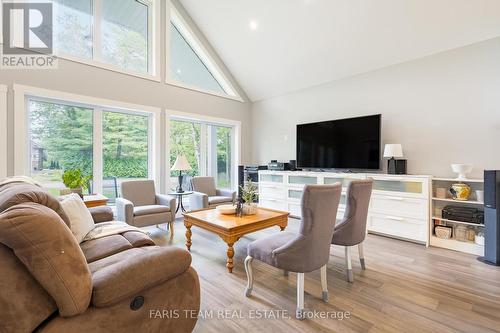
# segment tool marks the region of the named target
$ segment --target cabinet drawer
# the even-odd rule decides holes
[[[290,184],[307,185],[312,184],[316,184],[318,183],[318,179],[317,177],[309,176],[296,176],[290,175],[288,178],[288,183]]]
[[[264,174],[261,174],[259,178],[259,182],[279,183],[283,185],[284,179],[283,175]]]
[[[428,183],[420,180],[416,180],[386,179],[382,178],[380,179],[374,179],[373,185],[373,189],[375,193],[380,192],[391,195],[392,192],[395,196],[404,196],[421,197],[423,198],[428,196]]]
[[[283,211],[288,211],[286,202],[278,200],[272,199],[260,199],[259,202],[259,206],[266,208]]]
[[[386,213],[390,215],[405,216],[412,217],[420,219],[426,219],[428,215],[428,201],[423,199],[412,198],[395,196],[381,195],[373,195],[371,201],[371,211],[379,213]]]
[[[372,213],[369,217],[368,228],[369,231],[377,232],[385,234],[417,241],[422,242],[426,242],[427,235],[426,231],[427,229],[427,225],[426,221],[412,218],[407,218],[376,213]]]
[[[285,200],[287,195],[286,190],[284,187],[276,186],[268,186],[263,185],[259,186],[259,196],[265,199],[265,198],[280,199]]]
[[[302,190],[292,189],[288,189],[288,198],[291,199],[296,199],[300,200],[302,197],[303,192]]]

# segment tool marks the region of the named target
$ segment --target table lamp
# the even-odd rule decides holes
[[[178,155],[174,164],[171,169],[173,171],[179,171],[178,179],[179,183],[177,190],[178,193],[183,193],[184,191],[182,187],[183,178],[182,171],[187,171],[192,169],[185,155]]]
[[[386,144],[384,151],[384,157],[389,158],[387,170],[388,174],[406,174],[406,160],[402,159],[395,159],[403,157],[403,152],[401,144]]]

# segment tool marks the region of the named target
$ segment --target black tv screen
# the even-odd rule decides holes
[[[381,115],[373,115],[361,117],[297,125],[297,144],[296,148],[297,158],[297,164],[298,168],[325,169],[367,169],[371,170],[380,169],[380,159]]]

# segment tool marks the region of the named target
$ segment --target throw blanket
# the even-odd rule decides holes
[[[11,177],[0,180],[0,186],[6,185],[7,184],[20,182],[23,183],[27,183],[40,187],[42,187],[42,185],[38,182],[33,179],[33,178],[25,176],[13,176],[15,177]]]
[[[100,223],[95,224],[95,228],[88,233],[82,241],[87,241],[97,239],[104,237],[113,235],[120,234],[131,231],[137,231],[146,234],[148,233],[136,227],[130,225],[124,222],[115,221],[106,222]]]

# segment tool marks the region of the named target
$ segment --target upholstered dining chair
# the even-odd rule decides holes
[[[287,272],[297,272],[297,304],[296,315],[297,319],[303,319],[304,303],[304,274],[321,268],[322,299],[326,302],[328,301],[328,293],[326,277],[326,267],[330,254],[330,245],[335,225],[336,217],[342,189],[341,183],[331,185],[309,185],[304,188],[301,204],[302,216],[299,233],[283,232],[262,238],[253,242],[248,245],[248,255],[245,260],[245,266],[248,282],[245,295],[250,297],[253,287],[252,260],[256,259]]]
[[[234,204],[236,197],[236,191],[221,189],[216,189],[215,180],[213,177],[193,177],[191,180],[191,186],[194,193],[189,196],[190,204],[190,210],[195,210],[207,208],[212,208],[224,204]]]
[[[363,242],[366,236],[366,227],[368,210],[372,191],[373,179],[366,180],[355,180],[349,183],[346,193],[346,209],[343,219],[339,220],[335,227],[331,244],[345,246],[345,256],[347,271],[347,281],[353,282],[353,276],[350,249],[350,247],[357,245],[362,270],[366,269],[363,248]]]
[[[157,194],[155,190],[155,185],[153,180],[136,180],[132,181],[121,182],[121,198],[116,198],[116,208],[118,220],[123,221],[133,226],[140,227],[155,225],[158,227],[159,224],[167,223],[167,229],[169,226],[173,235],[173,223],[175,219],[176,202],[176,198],[168,195]]]

